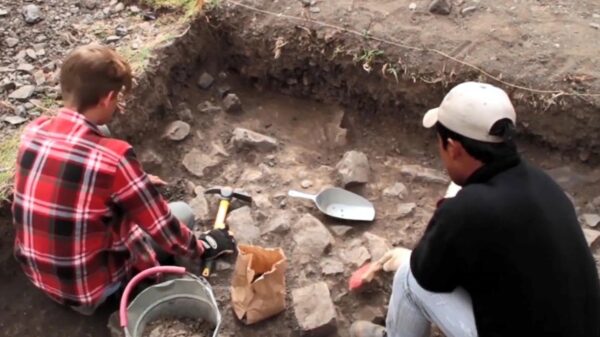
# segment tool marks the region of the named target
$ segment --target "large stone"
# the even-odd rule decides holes
[[[320,282],[301,288],[292,290],[292,296],[295,316],[302,331],[302,336],[321,337],[329,336],[337,331],[337,323],[335,307],[331,299],[329,288],[325,282]]]
[[[406,186],[402,183],[398,182],[393,185],[384,189],[383,192],[384,197],[394,198],[398,198],[402,199],[406,197],[408,194],[408,190]]]
[[[400,167],[400,173],[410,179],[418,182],[431,183],[443,184],[445,185],[449,183],[449,178],[440,171],[418,165],[404,165]]]
[[[344,272],[344,266],[342,262],[336,259],[332,258],[325,258],[321,260],[320,265],[322,272],[322,274],[327,275],[331,275],[340,274]]]
[[[220,161],[217,157],[209,155],[197,149],[193,149],[184,156],[183,160],[183,164],[186,169],[192,174],[198,177],[203,177],[205,168],[206,169],[217,165]]]
[[[366,239],[369,252],[371,255],[373,261],[379,260],[386,252],[392,248],[392,247],[389,241],[379,236],[369,232],[364,232],[364,238]]]
[[[2,119],[6,122],[12,125],[19,125],[24,123],[28,120],[26,118],[19,116],[6,116]]]
[[[306,214],[292,226],[293,235],[293,239],[296,245],[293,256],[298,259],[300,263],[307,263],[311,261],[315,258],[319,258],[330,246],[334,244],[334,238],[324,225],[320,221],[310,214]]]
[[[584,214],[582,217],[584,221],[584,222],[587,226],[595,228],[596,227],[600,224],[600,215],[596,214]]]
[[[191,129],[189,124],[185,122],[181,121],[174,121],[167,126],[163,135],[163,137],[167,138],[174,141],[180,141],[186,138],[189,134]]]
[[[232,142],[234,146],[238,149],[251,148],[255,149],[259,151],[266,152],[272,151],[276,149],[278,145],[277,139],[243,128],[236,128],[233,132]]]
[[[22,12],[22,14],[27,24],[34,24],[42,20],[42,13],[40,9],[37,5],[30,4],[28,5],[23,7]]]
[[[10,37],[7,37],[5,40],[7,47],[12,48],[16,46],[19,42],[19,39]]]
[[[201,222],[207,221],[211,219],[209,207],[208,203],[204,195],[201,194],[190,200],[189,204],[193,211],[196,221],[203,221]]]
[[[348,263],[352,264],[358,267],[363,265],[363,264],[371,259],[371,256],[368,250],[363,246],[361,244],[360,240],[356,240],[351,243],[350,247],[343,249],[340,253],[340,257]]]
[[[594,249],[600,240],[600,231],[590,229],[586,228],[582,228],[587,242],[590,248]]]
[[[262,231],[263,234],[270,233],[279,234],[283,234],[287,233],[290,229],[293,220],[293,216],[290,212],[281,210],[273,214],[269,219],[265,225]]]
[[[368,182],[370,170],[368,159],[364,153],[356,151],[350,151],[345,153],[341,161],[336,166],[342,185],[345,186],[352,184],[363,184]]]
[[[208,73],[204,72],[199,78],[197,83],[199,87],[203,89],[207,89],[211,87],[214,82],[214,77]]]
[[[233,93],[229,93],[224,97],[223,102],[224,109],[226,112],[233,113],[239,113],[243,110],[241,101],[237,95]]]
[[[430,3],[429,10],[430,12],[434,14],[445,15],[449,15],[451,11],[452,5],[452,3],[448,0],[434,0]]]
[[[252,215],[250,207],[244,206],[233,211],[229,214],[226,221],[230,228],[233,232],[235,236],[237,241],[243,243],[255,243],[259,239],[260,235],[260,229],[257,227],[256,222]]]
[[[22,72],[32,73],[35,68],[34,66],[28,63],[22,63],[24,64],[19,64],[17,68],[18,71],[24,71]]]
[[[396,213],[396,219],[399,219],[404,218],[412,214],[416,208],[416,204],[414,203],[402,203],[398,205]]]
[[[31,85],[24,85],[11,93],[8,98],[24,101],[31,97],[35,90],[35,86]]]

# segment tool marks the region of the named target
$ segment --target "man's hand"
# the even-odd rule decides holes
[[[160,178],[160,177],[153,175],[148,174],[148,179],[149,177],[150,182],[156,186],[164,186],[169,184]]]
[[[383,265],[383,270],[387,272],[394,271],[394,272],[398,269],[403,265],[410,262],[410,258],[412,251],[408,249],[399,247],[398,248],[394,248],[386,252],[384,256],[382,257],[380,261]]]
[[[214,229],[210,231],[202,234],[201,234],[199,238],[199,242],[203,245],[204,249],[204,253],[202,257],[205,259],[214,259],[224,254],[233,253],[236,247],[236,243],[234,238],[227,229]]]

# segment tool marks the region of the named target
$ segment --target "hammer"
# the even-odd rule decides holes
[[[204,194],[215,194],[219,195],[220,199],[218,212],[213,227],[215,229],[226,229],[225,221],[231,201],[235,198],[248,203],[252,202],[251,196],[241,191],[228,187],[213,187],[206,190]],[[201,275],[206,278],[210,275],[214,266],[214,260],[205,261],[204,267]]]

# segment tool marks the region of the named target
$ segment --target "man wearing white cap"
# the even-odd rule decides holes
[[[574,337],[600,337],[600,284],[595,263],[577,219],[573,206],[559,186],[548,176],[519,157],[513,138],[516,113],[505,91],[488,84],[469,82],[458,85],[447,94],[440,107],[427,112],[423,120],[423,126],[437,129],[440,156],[453,183],[461,187],[454,197],[448,197],[440,203],[419,243],[413,251],[397,247],[391,254],[392,258],[384,269],[396,271],[386,324],[386,328],[362,321],[353,324],[350,332],[352,337],[429,337],[432,322],[448,337],[470,336],[491,337],[539,336]]]

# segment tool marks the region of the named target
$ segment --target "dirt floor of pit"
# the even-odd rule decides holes
[[[213,69],[191,69],[173,74],[171,96],[175,113],[188,107],[193,115],[191,133],[184,141],[174,142],[159,137],[168,123],[179,119],[180,113],[166,115],[160,129],[148,131],[143,141],[135,146],[142,157],[150,149],[162,157],[161,164],[148,165],[147,170],[160,175],[173,185],[167,190],[169,197],[189,200],[194,197],[189,181],[195,186],[230,185],[243,188],[256,198],[251,212],[261,230],[271,218],[289,215],[292,223],[306,213],[311,213],[329,227],[337,225],[352,225],[348,234],[334,235],[336,242],[325,256],[343,262],[345,272],[323,277],[319,263],[299,264],[293,254],[293,233],[263,235],[254,243],[271,247],[283,247],[290,261],[287,277],[288,291],[321,280],[327,281],[338,314],[339,336],[347,336],[348,325],[357,318],[382,319],[390,292],[391,275],[384,276],[363,294],[347,294],[347,277],[357,266],[341,258],[342,251],[356,243],[366,230],[385,237],[393,244],[411,247],[416,243],[446,185],[428,184],[412,181],[399,172],[403,164],[413,164],[439,170],[432,134],[406,126],[391,117],[367,118],[354,111],[336,106],[293,98],[255,87],[236,75]],[[112,308],[106,308],[95,317],[83,317],[56,305],[32,287],[22,274],[10,253],[12,234],[2,225],[1,261],[3,284],[0,290],[3,305],[0,311],[0,327],[6,336],[109,336],[105,324]],[[372,171],[369,183],[358,191],[374,203],[378,212],[376,221],[370,224],[354,224],[337,221],[319,214],[309,202],[284,198],[286,191],[292,188],[302,190],[301,182],[309,179],[313,185],[307,191],[317,191],[327,185],[337,185],[334,167],[344,152],[353,149],[368,154]],[[231,270],[215,273],[211,280],[224,317],[222,336],[299,336],[289,295],[287,311],[263,323],[247,327],[235,320],[230,306],[229,281]],[[598,172],[525,143],[523,147],[524,155],[550,171],[561,181],[581,209],[585,209],[596,192],[590,186],[590,182],[598,182]],[[231,132],[236,127],[243,127],[275,137],[280,143],[278,150],[271,153],[252,151],[236,151],[230,142]],[[181,158],[194,148],[218,158],[218,164],[206,170],[203,177],[194,176],[183,167]],[[219,107],[222,103],[218,91],[226,86],[240,97],[245,111],[230,115],[219,108],[203,112],[198,109],[209,104]],[[409,192],[403,200],[382,196],[382,190],[396,182],[405,182]],[[218,78],[210,91],[197,88],[196,80],[200,73],[208,70]],[[348,130],[347,143],[332,141],[330,129],[336,130],[340,124]],[[418,206],[412,213],[400,218],[399,204],[413,202]],[[209,198],[211,216],[216,212],[216,199]],[[201,224],[208,229],[209,220]]]

